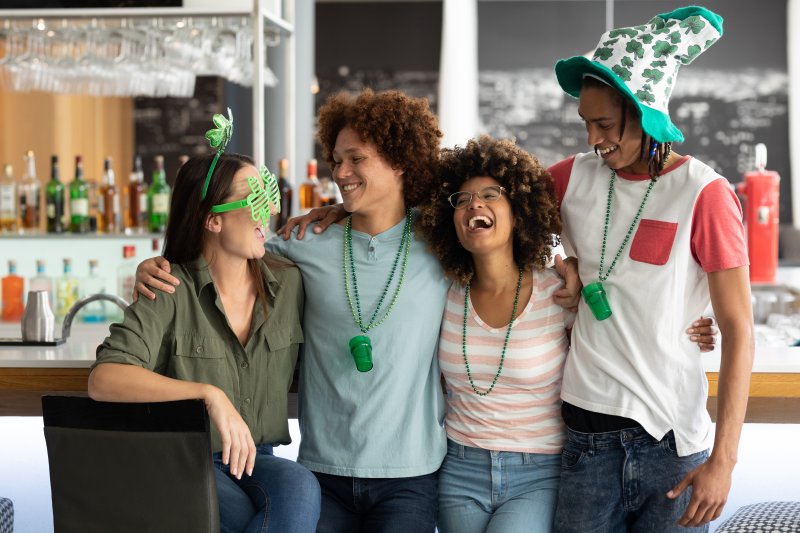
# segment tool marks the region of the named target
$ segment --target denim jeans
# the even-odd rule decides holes
[[[220,533],[260,532],[279,533],[309,533],[315,531],[320,511],[320,489],[315,477],[309,470],[293,461],[273,456],[271,445],[262,444],[257,446],[257,454],[252,477],[244,473],[239,481],[230,475],[228,466],[222,464],[220,452],[214,453],[212,457],[216,468],[215,473],[220,510]]]
[[[673,432],[669,432],[661,441],[655,440],[640,427],[605,433],[581,433],[568,429],[567,440],[562,455],[561,482],[554,530],[559,533],[576,533],[657,532],[661,533],[697,531],[708,531],[708,525],[695,528],[683,528],[676,523],[685,511],[691,496],[691,487],[675,500],[670,500],[666,495],[687,473],[705,462],[708,456],[707,450],[683,457],[677,455]]]
[[[317,533],[431,533],[435,531],[437,504],[437,473],[403,478],[365,478],[347,477],[316,473],[322,492],[321,513]]]
[[[448,439],[448,450],[439,474],[439,533],[479,533],[488,532],[507,533],[516,532],[547,533],[551,531],[558,493],[561,456],[557,454],[542,454],[494,451],[460,445]]]

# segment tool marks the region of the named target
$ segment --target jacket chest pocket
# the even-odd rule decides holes
[[[304,338],[302,328],[298,325],[294,325],[287,327],[277,327],[270,331],[265,333],[265,339],[269,351],[272,352],[280,351],[290,347],[293,344],[300,344],[304,342]]]
[[[166,372],[168,376],[178,379],[212,384],[222,389],[232,398],[232,394],[235,389],[233,377],[230,370],[224,343],[220,339],[191,335],[175,335],[174,356],[169,359],[169,366]]]
[[[203,359],[219,359],[225,357],[226,350],[224,345],[221,340],[195,335],[176,335],[175,340],[175,355],[181,357]]]
[[[641,219],[630,249],[630,258],[636,261],[656,265],[665,265],[669,259],[678,227],[678,223],[646,219]]]

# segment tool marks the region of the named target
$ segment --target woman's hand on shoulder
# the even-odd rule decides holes
[[[281,236],[284,240],[288,240],[294,227],[298,227],[297,239],[302,239],[309,224],[317,222],[316,226],[313,228],[313,232],[317,234],[324,232],[331,224],[335,223],[344,218],[348,215],[342,204],[337,204],[332,206],[326,206],[313,209],[305,215],[290,218],[285,225],[277,230],[277,234]]]
[[[564,280],[564,286],[553,293],[554,302],[564,308],[576,313],[580,299],[582,286],[578,271],[578,261],[576,257],[568,257],[564,260],[560,255],[556,255],[554,259],[554,265],[557,272]]]
[[[180,284],[180,280],[170,274],[171,270],[170,262],[162,257],[157,257],[148,259],[139,264],[136,271],[136,280],[132,296],[133,303],[137,301],[140,294],[154,301],[156,297],[154,292],[150,290],[150,287],[169,293],[175,293],[175,287]]]
[[[244,472],[251,477],[254,466],[256,453],[255,444],[248,426],[223,391],[216,387],[210,385],[203,399],[210,418],[216,427],[220,435],[222,444],[222,463],[230,466],[230,473],[239,480]]]

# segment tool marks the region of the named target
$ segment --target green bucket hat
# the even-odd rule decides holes
[[[590,75],[599,78],[629,98],[639,109],[643,130],[658,142],[682,142],[684,138],[682,133],[672,122],[669,116],[668,103],[680,66],[689,64],[723,35],[723,18],[703,7],[689,6],[656,16],[644,25],[615,29],[603,34],[591,60],[581,55],[558,61],[555,66],[556,75],[562,89],[573,97],[579,97],[583,76]]]

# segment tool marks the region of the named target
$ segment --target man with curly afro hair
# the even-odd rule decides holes
[[[364,91],[357,95],[341,93],[331,96],[319,110],[318,136],[349,216],[323,233],[310,232],[306,239],[271,240],[267,248],[291,259],[300,267],[306,292],[304,325],[305,347],[300,376],[300,418],[302,434],[298,461],[316,474],[323,492],[318,532],[343,533],[381,531],[433,532],[437,521],[437,471],[445,454],[444,407],[436,349],[441,318],[449,284],[436,260],[411,230],[416,214],[410,210],[426,196],[435,180],[441,133],[426,100],[409,97],[402,93]]]

